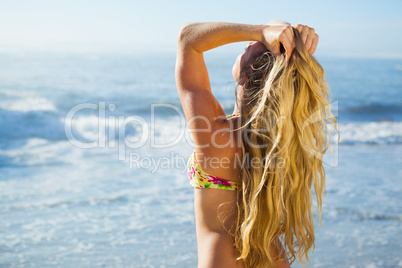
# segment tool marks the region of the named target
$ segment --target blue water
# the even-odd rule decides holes
[[[186,130],[174,81],[175,54],[118,55],[15,53],[0,55],[0,267],[197,267],[197,254],[193,205],[193,193],[185,173],[185,163],[192,149],[192,139],[180,131]],[[326,159],[327,193],[323,207],[323,227],[316,221],[316,248],[308,267],[402,267],[402,60],[319,58],[327,73],[327,79],[332,89],[333,107],[338,119],[341,142],[334,152],[334,159]],[[233,110],[234,96],[231,66],[237,55],[207,54],[206,57],[214,93],[228,114]],[[66,119],[73,109],[81,106],[73,115],[71,121]],[[166,107],[152,107],[151,104],[162,104]],[[66,131],[72,131],[69,140]],[[125,120],[136,115],[131,122]]]

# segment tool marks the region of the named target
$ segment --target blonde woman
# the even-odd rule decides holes
[[[328,89],[322,68],[312,56],[317,46],[318,36],[311,27],[300,25],[290,25],[276,21],[267,25],[254,25],[214,22],[185,24],[179,32],[176,68],[176,81],[180,98],[195,144],[195,149],[188,162],[189,179],[194,191],[198,253],[198,267],[232,267],[288,267],[293,261],[307,259],[309,251],[314,245],[314,230],[311,207],[312,203],[311,187],[314,185],[319,215],[321,215],[321,198],[325,184],[325,174],[320,157],[328,146],[325,136],[327,120],[335,126],[336,122],[330,113],[324,109],[328,104]],[[233,76],[237,83],[236,100],[233,114],[227,116],[212,92],[207,69],[203,57],[204,52],[230,43],[251,41],[243,53],[239,55],[232,69]]]

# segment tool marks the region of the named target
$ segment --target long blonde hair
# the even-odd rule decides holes
[[[255,268],[271,266],[277,257],[270,254],[270,244],[278,247],[281,240],[287,253],[288,260],[292,263],[297,259],[304,265],[304,258],[309,262],[309,250],[314,247],[315,238],[312,211],[313,197],[310,189],[313,183],[317,202],[317,211],[321,223],[322,205],[322,196],[325,189],[325,173],[322,157],[331,145],[327,124],[331,124],[335,131],[337,123],[329,108],[329,88],[325,80],[325,73],[322,67],[306,49],[299,32],[294,28],[296,46],[288,63],[284,55],[274,56],[268,51],[258,57],[250,66],[251,70],[243,87],[243,97],[241,105],[241,142],[243,158],[241,177],[242,186],[239,192],[238,202],[237,226],[234,236],[235,245],[240,255],[238,259],[243,261],[246,266]]]

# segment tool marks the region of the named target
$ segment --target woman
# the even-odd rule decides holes
[[[314,182],[319,214],[321,218],[321,197],[325,184],[325,175],[321,159],[328,145],[325,139],[327,121],[335,126],[336,122],[328,109],[328,89],[324,77],[324,71],[312,56],[317,46],[318,36],[311,27],[300,25],[292,26],[276,22],[265,25],[253,25],[211,22],[185,24],[179,33],[176,68],[176,81],[181,102],[195,142],[195,149],[188,163],[191,182],[195,189],[194,194],[199,267],[288,267],[296,258],[303,262],[304,256],[308,261],[308,251],[314,244],[314,229],[311,210],[312,202],[311,186]],[[203,52],[232,42],[251,41],[245,51],[238,56],[232,71],[238,90],[233,115],[226,116],[221,106],[212,93],[207,69],[203,57]]]

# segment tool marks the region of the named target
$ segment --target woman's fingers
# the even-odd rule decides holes
[[[318,41],[318,36],[315,32],[314,28],[311,28],[306,25],[296,24],[291,26],[295,28],[298,30],[305,45],[307,50],[312,54],[314,53],[317,47]]]
[[[310,54],[314,54],[315,51],[319,40],[319,36],[316,34],[315,33],[315,38],[314,38],[311,46],[309,50]]]
[[[297,29],[299,32],[302,38],[304,44],[306,44],[307,39],[308,35],[308,31],[307,32],[306,28],[308,29],[308,27],[304,25],[298,24],[292,26]]]
[[[280,48],[280,44],[282,44],[285,50],[287,60],[289,60],[292,53],[295,47],[294,30],[292,26],[288,25],[267,25],[265,29],[263,29],[263,39],[262,41],[265,45],[273,54],[277,56],[281,54]]]
[[[315,30],[312,28],[306,28],[308,29],[304,30],[308,32],[307,37],[305,43],[304,41],[307,50],[310,50],[311,47],[314,39],[315,37]]]
[[[286,52],[287,60],[289,60],[293,50],[295,46],[294,36],[292,27],[291,26],[287,26],[282,32],[279,36],[278,42],[279,41],[283,45]]]
[[[289,60],[292,53],[293,49],[291,42],[288,38],[281,39],[280,44],[281,42],[285,50],[287,60]]]
[[[306,44],[308,38],[309,30],[308,32],[308,28],[307,26],[302,28],[301,36],[304,44]]]

